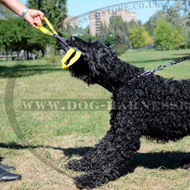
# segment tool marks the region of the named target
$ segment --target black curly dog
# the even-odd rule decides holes
[[[85,42],[75,36],[66,42],[72,47],[76,47],[85,53],[76,63],[69,68],[71,75],[80,79],[89,84],[98,84],[102,86],[113,94],[112,98],[113,102],[112,109],[110,113],[111,118],[110,123],[111,127],[103,139],[91,149],[79,160],[72,160],[67,163],[66,168],[78,171],[83,171],[86,173],[75,178],[75,183],[78,188],[93,188],[101,185],[105,183],[116,179],[124,174],[130,162],[132,156],[140,147],[140,137],[144,136],[150,139],[165,142],[178,140],[186,136],[190,135],[190,80],[179,80],[167,79],[153,74],[149,76],[140,78],[129,84],[129,81],[144,71],[143,68],[139,68],[118,59],[115,53],[107,47],[99,42],[95,41]]]

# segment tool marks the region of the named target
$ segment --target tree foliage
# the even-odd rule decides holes
[[[0,20],[0,39],[1,45],[2,43],[1,49],[5,49],[7,51],[13,50],[18,51],[22,49],[29,51],[44,49],[47,43],[47,36],[44,35],[40,32],[34,28],[30,26],[26,23],[22,21],[22,20],[18,18],[19,19]]]
[[[130,29],[129,39],[131,43],[131,45],[135,48],[142,48],[153,43],[153,39],[150,36],[148,32],[145,28],[144,26],[139,26],[141,27],[135,26]]]
[[[128,23],[124,21],[123,20],[120,16],[116,17],[111,17],[110,19],[110,23],[108,27],[103,24],[102,25],[101,30],[101,34],[99,37],[102,42],[109,46],[112,46],[115,50],[118,56],[119,55],[123,53],[130,47],[130,43],[128,38],[129,32]]]
[[[42,10],[50,21],[54,25],[56,30],[60,30],[60,32],[63,28],[63,22],[66,17],[66,11],[67,13],[66,4],[66,0],[33,0],[29,0],[28,3],[29,6],[33,8]]]
[[[163,19],[167,18],[166,17],[166,13],[163,11],[158,11],[153,15],[151,16],[147,23],[145,23],[145,26],[147,30],[151,36],[154,36],[154,29],[156,28],[156,24],[158,20]]]
[[[190,47],[190,28],[188,28],[187,33],[186,37],[185,35],[186,38],[185,39],[186,45],[189,49]]]
[[[115,40],[113,36],[111,35],[107,35],[104,41],[104,44],[107,46],[113,46],[115,44]]]
[[[129,34],[128,23],[124,21],[123,20],[120,16],[116,16],[118,17],[112,17],[110,18],[110,22],[109,29],[108,29],[110,34],[114,34],[118,32],[122,32],[127,36]]]
[[[183,16],[185,22],[187,26],[190,26],[190,0],[184,0],[176,1],[168,0],[168,6],[167,6],[163,9],[166,10],[173,8],[171,9],[174,9]]]
[[[19,18],[15,17],[10,11],[1,5],[0,6],[0,49],[8,51],[13,50],[19,51],[22,49],[32,52],[34,50],[45,50],[46,46],[49,45],[53,45],[54,50],[56,47],[56,40],[42,33],[24,22]],[[40,8],[46,15],[57,31],[59,28],[59,32],[61,32],[64,30],[61,30],[63,26],[63,21],[66,16],[66,0],[29,0],[28,5],[32,8],[38,9],[38,3],[40,3]]]
[[[155,30],[154,29],[155,43],[158,49],[164,50],[168,50],[177,49],[182,45],[183,41],[183,37],[179,30],[175,28],[169,23],[165,20],[164,19],[157,21],[157,26]]]

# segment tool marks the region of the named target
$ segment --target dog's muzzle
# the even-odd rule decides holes
[[[49,27],[51,30],[51,31],[42,26],[40,26],[37,22],[37,29],[38,29],[42,32],[48,35],[52,36],[57,39],[61,46],[64,51],[67,52],[65,56],[62,60],[62,68],[65,69],[69,68],[72,65],[80,58],[82,54],[85,55],[85,54],[81,52],[81,51],[76,48],[72,47],[69,46],[64,38],[60,37],[53,27],[49,21],[45,16],[44,19],[46,23]]]
[[[71,66],[76,62],[77,62],[82,55],[86,55],[78,49],[74,47],[71,47],[67,44],[66,39],[63,38],[55,34],[53,34],[53,38],[54,36],[58,41],[64,51],[67,52],[63,59],[62,60],[62,69],[67,69]]]

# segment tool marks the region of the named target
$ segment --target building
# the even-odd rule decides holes
[[[73,28],[75,28],[78,24],[76,17],[72,16],[66,16],[68,17],[64,20],[63,25],[66,29],[68,25]]]
[[[101,24],[106,25],[104,26],[109,26],[110,22],[110,18],[113,17],[121,16],[121,18],[125,21],[129,22],[133,20],[136,20],[136,14],[135,12],[131,12],[118,10],[116,11],[104,11],[90,12],[90,33],[92,36],[96,36],[100,34]]]

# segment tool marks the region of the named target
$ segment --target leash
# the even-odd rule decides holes
[[[63,38],[58,35],[58,34],[49,21],[45,16],[44,19],[46,23],[51,30],[51,31],[42,26],[41,27],[38,23],[37,26],[38,30],[39,30],[43,33],[51,36],[57,39],[59,43],[65,52],[67,52],[65,56],[63,58],[61,62],[62,62],[62,69],[67,69],[77,61],[81,56],[82,55],[84,55],[85,54],[78,49],[73,47],[68,46],[66,39]],[[69,62],[68,63],[68,64],[65,63]]]
[[[185,61],[189,59],[190,59],[190,55],[188,56],[182,57],[174,60],[170,62],[167,64],[161,65],[156,68],[149,71],[142,72],[142,73],[135,77],[131,79],[128,83],[128,84],[132,84],[132,83],[142,77],[145,77],[155,73],[157,71],[163,70],[167,67],[169,67]]]
[[[62,62],[62,69],[67,69],[77,61],[81,56],[82,55],[84,55],[85,54],[78,49],[77,48],[68,46],[68,45],[65,38],[60,37],[53,27],[49,21],[45,16],[44,19],[47,24],[51,30],[52,31],[50,31],[44,27],[38,24],[37,27],[40,31],[57,39],[64,51],[67,52],[65,56],[63,58],[61,62]],[[142,77],[145,77],[155,73],[157,71],[165,69],[167,67],[183,62],[189,59],[190,59],[190,55],[180,58],[176,59],[172,61],[167,64],[161,65],[156,68],[149,71],[145,71],[141,73],[137,76],[133,78],[129,81],[127,82],[130,84]],[[68,64],[65,63],[69,62],[68,63]]]

